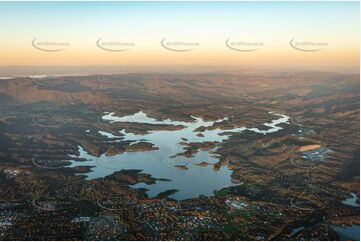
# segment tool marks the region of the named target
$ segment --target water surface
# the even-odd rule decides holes
[[[110,123],[122,122],[175,125],[181,125],[185,128],[178,130],[162,130],[152,131],[146,134],[137,134],[125,132],[125,130],[120,130],[119,135],[125,140],[134,142],[145,141],[153,144],[159,150],[132,152],[126,152],[112,156],[105,156],[105,153],[99,157],[95,157],[87,153],[83,148],[79,146],[80,157],[88,160],[84,162],[72,161],[71,167],[82,165],[95,166],[92,171],[86,174],[88,179],[92,179],[106,176],[123,169],[139,169],[155,178],[163,178],[170,179],[170,181],[157,181],[156,184],[148,185],[140,182],[132,187],[137,188],[147,188],[149,196],[154,196],[161,192],[172,189],[178,189],[179,191],[170,197],[177,199],[184,199],[193,197],[197,197],[202,194],[208,196],[213,195],[214,190],[233,185],[231,178],[232,171],[224,166],[217,170],[213,170],[213,165],[219,161],[219,155],[215,154],[217,147],[204,151],[200,150],[191,157],[177,156],[177,154],[185,151],[182,143],[186,138],[187,142],[222,142],[228,139],[230,135],[228,132],[235,132],[240,133],[246,130],[266,135],[270,133],[276,132],[282,129],[278,124],[288,123],[289,117],[285,115],[277,114],[273,114],[275,119],[263,125],[270,129],[262,130],[255,128],[240,127],[224,130],[218,129],[206,130],[202,132],[196,132],[194,131],[201,126],[209,127],[216,123],[226,121],[227,117],[218,120],[210,121],[206,121],[198,117],[192,117],[194,122],[174,121],[169,119],[163,120],[157,120],[140,111],[132,115],[121,117],[114,116],[114,113],[105,113],[102,117],[103,121]],[[99,133],[109,138],[118,138],[118,136],[99,130]],[[210,165],[204,166],[196,165],[202,162],[206,162]],[[187,167],[187,170],[180,169],[175,166],[182,166]],[[199,133],[203,136],[198,136]]]
[[[360,207],[360,206],[357,202],[358,198],[356,194],[354,193],[349,194],[351,195],[351,197],[346,199],[342,201],[343,204],[354,207]]]

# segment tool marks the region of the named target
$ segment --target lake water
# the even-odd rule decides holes
[[[300,226],[300,227],[293,228],[291,232],[291,236],[292,236],[303,230],[304,230],[305,227],[304,226]]]
[[[151,143],[159,149],[151,151],[127,152],[112,156],[105,156],[105,153],[99,157],[92,156],[79,146],[80,158],[87,158],[85,162],[72,161],[71,167],[82,165],[91,166],[95,166],[92,171],[86,174],[88,179],[92,179],[106,176],[123,169],[139,169],[143,172],[151,175],[155,178],[163,178],[170,179],[170,181],[157,181],[156,184],[149,185],[141,183],[131,186],[135,188],[144,188],[148,189],[147,194],[152,197],[161,192],[171,189],[178,189],[178,192],[170,196],[175,199],[183,199],[197,197],[202,194],[208,196],[213,195],[215,190],[232,185],[231,176],[232,171],[223,165],[218,171],[213,169],[213,164],[219,162],[219,156],[215,154],[217,148],[206,151],[200,150],[190,158],[181,156],[171,157],[179,153],[184,152],[184,146],[180,143],[187,139],[187,142],[221,142],[226,140],[230,137],[224,132],[236,132],[240,133],[246,130],[266,135],[270,133],[276,132],[283,129],[277,125],[289,122],[289,116],[272,113],[276,118],[264,124],[269,129],[263,130],[256,128],[240,127],[226,130],[216,129],[199,132],[194,132],[194,130],[202,126],[209,127],[215,123],[227,120],[227,117],[218,120],[210,121],[206,121],[198,117],[192,117],[194,122],[174,121],[169,119],[163,120],[157,120],[140,111],[132,115],[120,117],[114,116],[114,113],[104,113],[102,120],[110,124],[118,122],[124,122],[158,124],[181,125],[185,128],[178,130],[168,130],[152,131],[146,134],[141,135],[132,133],[128,133],[123,130],[119,130],[119,136],[115,135],[99,130],[99,134],[111,138],[119,138],[119,140],[127,140],[133,143],[144,141]],[[182,170],[175,167],[177,165],[187,166],[188,170]],[[202,162],[206,162],[211,165],[206,166],[201,166],[195,165]],[[196,135],[202,132],[202,136]]]
[[[350,193],[351,197],[346,199],[342,201],[343,204],[354,207],[360,207],[360,206],[357,202],[358,198],[356,194],[357,193],[351,193],[351,195]]]
[[[359,225],[345,226],[337,226],[333,225],[332,228],[337,232],[340,237],[341,240],[345,241],[349,241],[351,240],[356,241],[360,241],[360,227]]]

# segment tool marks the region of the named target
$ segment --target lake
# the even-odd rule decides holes
[[[157,120],[140,111],[132,115],[120,117],[115,116],[114,113],[107,112],[102,115],[102,121],[109,123],[125,122],[155,124],[180,125],[185,127],[179,130],[167,130],[151,131],[146,134],[139,134],[129,133],[124,130],[119,130],[119,136],[111,134],[101,130],[97,131],[102,135],[109,138],[119,138],[119,140],[128,140],[133,144],[141,141],[145,141],[153,144],[159,150],[132,152],[126,152],[112,156],[105,156],[105,153],[99,157],[95,157],[89,154],[79,145],[80,156],[76,158],[84,158],[88,161],[78,161],[72,160],[70,167],[81,166],[79,165],[96,166],[87,174],[87,179],[91,179],[103,177],[110,175],[116,171],[127,169],[139,169],[155,178],[164,178],[171,181],[157,181],[156,184],[149,185],[141,183],[131,186],[135,188],[146,188],[148,196],[152,197],[161,192],[172,189],[180,190],[169,197],[176,199],[183,199],[197,197],[201,195],[209,196],[214,195],[214,191],[224,187],[234,185],[231,179],[232,171],[223,165],[219,170],[214,170],[212,164],[219,162],[220,156],[214,153],[217,151],[217,147],[206,151],[200,150],[191,157],[178,156],[174,157],[172,156],[185,151],[182,143],[186,138],[187,142],[223,142],[229,138],[229,132],[235,132],[240,133],[247,130],[265,135],[281,130],[280,124],[289,123],[289,117],[285,115],[273,113],[275,119],[263,124],[269,129],[263,130],[252,127],[239,127],[225,130],[219,129],[206,130],[202,132],[194,131],[201,126],[209,127],[218,122],[228,121],[227,117],[218,120],[210,121],[206,121],[199,117],[191,117],[195,120],[191,122],[177,121],[168,119],[162,120]],[[179,169],[175,167],[177,165],[187,166],[187,170]],[[204,166],[195,165],[202,162],[206,162],[210,165]],[[201,132],[202,136],[197,135]]]

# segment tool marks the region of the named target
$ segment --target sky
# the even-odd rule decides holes
[[[207,65],[240,66],[244,65],[313,66],[359,66],[359,2],[353,2],[0,2],[0,66],[19,66],[30,65],[34,66],[81,65],[161,66],[178,65],[202,66]],[[293,38],[292,44],[299,49],[291,47],[290,42]],[[124,51],[108,51],[101,48],[107,49]]]

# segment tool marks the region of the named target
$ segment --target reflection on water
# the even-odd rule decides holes
[[[201,126],[208,127],[228,119],[226,118],[214,121],[206,121],[198,117],[192,117],[194,122],[174,121],[169,119],[163,120],[158,120],[148,117],[144,112],[139,112],[132,115],[121,117],[114,116],[114,113],[107,113],[101,118],[109,123],[122,122],[157,124],[181,125],[185,128],[178,130],[159,130],[140,135],[132,133],[128,133],[123,130],[118,133],[123,134],[124,140],[134,141],[145,140],[151,143],[160,150],[132,152],[127,152],[109,157],[104,154],[99,157],[90,156],[82,147],[79,147],[80,157],[88,160],[84,162],[72,161],[71,167],[82,165],[95,166],[91,172],[87,173],[88,179],[92,179],[109,175],[118,170],[127,169],[139,169],[155,178],[166,178],[172,181],[158,181],[152,185],[148,185],[141,183],[132,186],[136,188],[147,188],[149,196],[154,196],[161,192],[171,189],[178,189],[179,191],[170,197],[177,199],[184,199],[194,197],[201,195],[213,195],[213,191],[224,187],[232,185],[231,176],[232,171],[226,167],[222,167],[218,170],[214,170],[212,164],[219,162],[219,156],[214,154],[217,148],[211,149],[206,151],[200,150],[191,157],[178,156],[174,157],[172,156],[185,151],[184,146],[180,143],[185,139],[189,142],[221,142],[229,138],[229,134],[226,135],[225,132],[240,132],[248,130],[265,135],[283,129],[277,125],[284,123],[288,123],[289,117],[285,115],[273,114],[279,118],[263,125],[270,129],[264,130],[260,130],[256,128],[249,128],[243,127],[224,130],[219,129],[207,130],[200,132],[193,131]],[[99,133],[110,138],[116,137],[103,131],[99,131]],[[178,165],[186,166],[188,169],[184,170],[180,170],[174,167]],[[211,165],[205,166],[194,165],[202,162],[206,162]],[[197,134],[202,133],[202,136]]]

